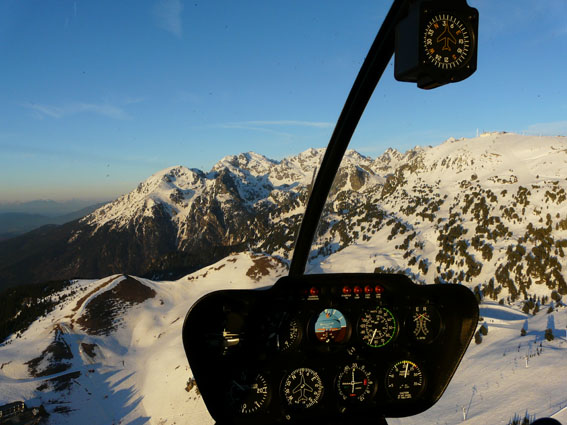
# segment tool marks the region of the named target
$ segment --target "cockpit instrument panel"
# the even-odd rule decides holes
[[[240,424],[255,425],[318,422],[323,423],[367,423],[368,418],[400,417],[414,415],[428,409],[440,398],[454,373],[474,333],[478,318],[477,302],[469,289],[458,285],[417,285],[402,274],[331,274],[281,278],[272,288],[264,290],[223,290],[206,295],[193,306],[187,315],[183,328],[184,347],[200,392],[209,411],[218,424]]]

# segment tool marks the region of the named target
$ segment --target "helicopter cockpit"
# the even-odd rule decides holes
[[[188,311],[183,328],[183,345],[198,387],[209,412],[217,424],[292,424],[323,423],[340,425],[372,423],[385,424],[387,419],[412,416],[428,410],[441,398],[459,365],[475,332],[479,318],[478,302],[471,290],[461,285],[438,284],[426,285],[416,283],[409,276],[390,272],[306,274],[306,266],[328,196],[352,135],[373,92],[393,56],[395,80],[416,83],[419,88],[428,90],[466,79],[476,71],[479,13],[464,0],[394,0],[348,96],[316,176],[296,242],[288,275],[265,290],[222,290],[205,295]],[[558,423],[551,418],[536,423]]]
[[[443,1],[415,2],[395,0],[359,73],[336,126],[316,179],[297,240],[289,274],[267,290],[225,290],[209,294],[197,302],[188,313],[183,328],[184,347],[199,389],[212,417],[220,424],[331,423],[385,423],[385,417],[411,416],[427,410],[440,398],[450,381],[475,331],[479,315],[477,303],[471,291],[459,285],[418,285],[402,274],[372,273],[304,274],[306,262],[324,204],[344,153],[363,111],[394,51],[396,56],[396,79],[416,83],[420,88],[429,89],[464,79],[475,71],[478,12],[464,2]]]

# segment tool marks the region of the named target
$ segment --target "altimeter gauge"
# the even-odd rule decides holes
[[[269,402],[271,394],[267,379],[263,374],[244,371],[240,375],[236,376],[229,382],[228,399],[228,404],[236,413],[246,415],[255,413],[265,408]]]
[[[372,398],[376,392],[376,387],[372,372],[364,365],[356,363],[352,363],[352,364],[345,366],[339,373],[336,380],[336,386],[338,394],[343,401],[350,402],[356,402],[361,403]]]
[[[396,319],[391,311],[384,307],[377,307],[374,309],[366,310],[359,319],[358,328],[358,332],[361,339],[369,346],[375,348],[384,347],[394,339],[398,331],[398,327]]]
[[[321,378],[317,372],[308,368],[299,368],[288,374],[283,383],[282,389],[284,398],[289,406],[298,409],[308,409],[319,403],[322,398],[324,388]]]
[[[420,395],[424,388],[424,376],[422,370],[415,362],[408,360],[401,360],[391,366],[386,375],[386,389],[391,398],[398,400],[411,400],[415,399]]]

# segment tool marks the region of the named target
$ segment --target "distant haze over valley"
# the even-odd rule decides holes
[[[40,215],[50,217],[60,216],[75,212],[94,205],[99,205],[107,202],[110,200],[92,199],[75,199],[60,201],[45,199],[39,199],[22,202],[12,202],[0,201],[0,213],[19,213]]]

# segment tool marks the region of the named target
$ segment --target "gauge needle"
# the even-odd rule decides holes
[[[377,329],[375,329],[373,333],[372,337],[370,341],[372,342],[374,339],[377,332]]]
[[[240,389],[240,390],[245,391],[245,388],[238,383],[234,380],[232,381],[234,385]]]
[[[409,363],[406,363],[406,366],[404,374],[404,378],[407,378],[408,371],[409,365]]]

